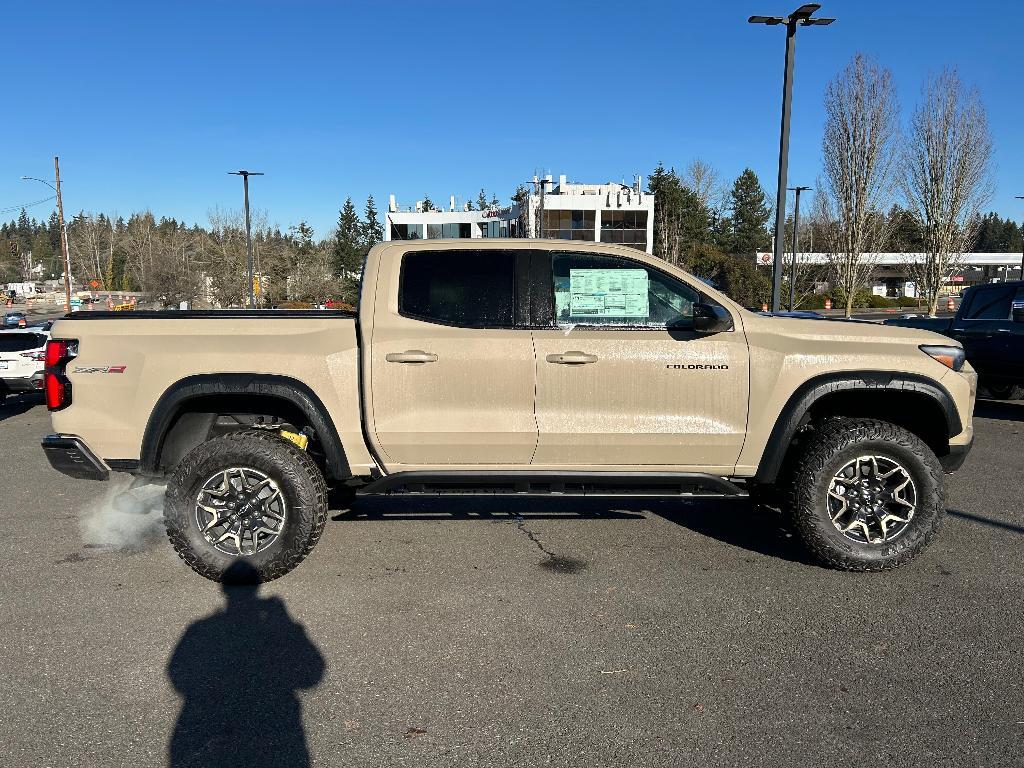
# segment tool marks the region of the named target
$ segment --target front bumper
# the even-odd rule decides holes
[[[52,467],[66,475],[78,479],[105,480],[109,478],[110,469],[104,461],[96,456],[77,435],[54,434],[43,437],[41,443],[44,452]]]
[[[0,392],[9,393],[30,392],[43,390],[44,382],[43,373],[40,372],[29,377],[0,378]]]

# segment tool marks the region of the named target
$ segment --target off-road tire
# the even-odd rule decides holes
[[[165,507],[165,525],[170,542],[180,557],[197,573],[214,581],[221,581],[232,564],[242,560],[254,569],[258,580],[265,582],[281,577],[293,569],[313,550],[323,531],[327,516],[327,487],[322,473],[310,456],[295,445],[275,434],[258,430],[242,430],[209,440],[188,453],[171,475],[167,488]],[[195,511],[197,493],[203,482],[219,470],[237,466],[250,467],[265,474],[277,483],[287,504],[287,516],[280,534],[267,548],[252,555],[234,556],[220,551],[207,541],[199,529]]]
[[[944,478],[942,468],[932,450],[919,438],[906,430],[888,422],[870,419],[832,418],[823,422],[804,444],[796,464],[790,492],[789,514],[794,533],[815,560],[826,566],[849,571],[883,571],[899,567],[919,554],[939,531],[945,508]],[[844,465],[861,455],[874,455],[893,459],[905,468],[917,489],[917,506],[913,516],[902,533],[886,543],[872,544],[853,541],[842,534],[832,522],[828,508],[827,495],[832,478]]]
[[[995,383],[990,382],[982,384],[993,399],[1004,400],[1015,400],[1024,399],[1024,386],[1012,383]]]

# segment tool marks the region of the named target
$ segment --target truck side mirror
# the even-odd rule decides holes
[[[1024,304],[1017,304],[1013,306],[1011,316],[1013,322],[1020,323],[1024,323]]]
[[[695,332],[709,334],[731,331],[735,328],[730,313],[723,307],[717,304],[700,303],[693,306],[693,328]]]

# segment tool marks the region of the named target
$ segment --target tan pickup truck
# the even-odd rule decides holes
[[[55,433],[42,441],[53,467],[76,477],[106,479],[112,470],[167,480],[165,522],[173,547],[196,572],[217,580],[241,557],[266,581],[290,571],[312,550],[325,525],[330,487],[344,503],[351,494],[502,492],[513,494],[634,494],[751,496],[776,499],[809,551],[824,564],[851,570],[878,570],[898,566],[922,550],[938,529],[944,506],[943,474],[959,467],[970,447],[976,378],[957,343],[926,331],[861,323],[754,314],[689,274],[636,250],[604,244],[537,240],[392,241],[371,249],[365,266],[359,312],[286,310],[104,313],[81,313],[55,323],[47,353],[46,393]]]

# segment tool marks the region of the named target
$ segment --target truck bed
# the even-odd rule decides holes
[[[214,309],[210,310],[144,310],[122,311],[83,311],[64,315],[62,319],[67,320],[147,319],[207,319],[211,318],[222,319],[249,318],[306,318],[339,317],[355,318],[357,314],[355,310],[333,309]]]
[[[289,379],[300,383],[320,400],[336,425],[343,445],[352,449],[351,463],[359,465],[358,447],[365,445],[360,429],[359,351],[355,313],[342,310],[203,310],[185,311],[78,312],[57,321],[50,332],[54,339],[73,339],[78,341],[78,354],[66,367],[73,394],[71,406],[51,413],[55,432],[89,434],[90,445],[100,458],[123,462],[139,460],[146,430],[159,401],[175,387],[204,380],[216,380],[237,374],[251,375],[254,389],[267,380]]]

